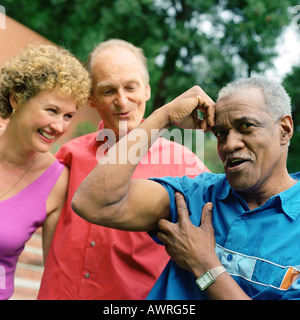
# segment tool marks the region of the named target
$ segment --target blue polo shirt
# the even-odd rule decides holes
[[[213,202],[213,224],[216,242],[216,252],[222,264],[247,295],[254,299],[300,299],[300,181],[289,189],[270,198],[265,204],[251,211],[244,199],[231,188],[224,174],[204,173],[193,179],[186,177],[178,178],[166,177],[153,180],[162,184],[168,192],[170,200],[170,213],[172,222],[177,222],[178,216],[174,194],[177,190],[184,195],[190,215],[190,219],[194,225],[199,226],[203,206],[208,202]],[[177,266],[171,259],[146,299],[207,299],[206,295],[197,287],[194,275]],[[297,181],[300,177],[300,172],[291,176]]]

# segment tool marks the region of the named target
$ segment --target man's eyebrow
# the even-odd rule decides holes
[[[256,119],[252,117],[243,116],[243,117],[238,118],[233,121],[234,124],[238,124],[248,122],[257,122],[257,119]]]
[[[224,128],[222,125],[214,125],[211,129],[212,132],[216,132],[219,131]]]
[[[232,125],[233,123],[233,127],[234,126],[245,123],[249,122],[253,122],[257,123],[258,121],[257,119],[250,117],[244,116],[233,120]],[[218,124],[212,127],[212,132],[213,132],[226,129],[224,125],[218,125]]]
[[[101,89],[102,88],[110,87],[114,87],[114,84],[113,84],[109,82],[101,82],[97,83],[96,87]],[[122,85],[126,85],[132,83],[139,84],[139,80],[137,79],[132,79],[127,81]]]
[[[101,82],[97,84],[97,88],[101,88],[105,87],[112,86],[112,84],[108,82]]]

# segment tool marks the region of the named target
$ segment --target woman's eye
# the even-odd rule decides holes
[[[48,108],[47,111],[49,111],[51,113],[56,114],[57,112],[57,110],[52,108]]]
[[[69,114],[67,114],[63,117],[67,120],[71,120],[73,117],[73,115]]]

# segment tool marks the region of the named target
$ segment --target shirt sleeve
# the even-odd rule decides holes
[[[169,196],[170,206],[169,212],[170,214],[170,221],[174,223],[178,222],[178,214],[176,206],[175,197],[175,192],[178,192],[177,191],[181,193],[185,196],[185,192],[183,186],[183,178],[177,177],[175,178],[171,177],[168,177],[164,178],[150,178],[150,180],[160,183],[167,191]],[[188,205],[188,199],[185,198],[185,199]]]
[[[71,152],[69,151],[67,145],[63,145],[57,152],[55,155],[58,161],[62,163],[69,168],[70,168],[71,164],[71,160],[72,156]]]
[[[175,203],[175,192],[177,191],[182,192],[182,188],[180,184],[179,178],[176,178],[169,177],[165,178],[152,178],[148,179],[151,180],[161,184],[167,191],[168,193],[170,205],[169,214],[170,212],[170,221],[174,223],[178,221],[178,215]],[[157,238],[157,231],[150,231],[149,234],[155,242],[159,244],[164,245],[164,243]],[[173,187],[175,184],[175,188]]]
[[[150,178],[150,180],[154,181],[161,184],[167,191],[168,193],[170,205],[169,211],[170,217],[170,221],[177,224],[178,218],[178,213],[176,205],[175,196],[175,192],[179,192],[183,194],[191,218],[191,212],[193,211],[194,217],[191,219],[194,224],[195,216],[198,216],[198,212],[196,210],[192,210],[190,206],[191,193],[194,193],[197,188],[198,190],[196,191],[199,196],[199,203],[201,202],[201,198],[202,188],[203,184],[201,183],[204,173],[193,179],[189,177],[185,176],[181,177],[174,177],[154,178]],[[160,244],[164,244],[157,238],[156,232],[149,232],[149,234],[153,239],[155,241]],[[197,221],[201,220],[199,216],[196,220]]]
[[[192,178],[186,176],[178,177],[150,178],[151,180],[161,184],[168,191],[170,206],[169,210],[170,218],[170,222],[177,223],[178,219],[178,215],[175,198],[175,192],[177,191],[183,194],[191,220],[194,225],[199,226],[201,220],[202,208],[207,202],[211,202],[215,203],[217,195],[222,189],[224,179],[224,175],[221,175],[205,172],[194,178]],[[155,241],[157,241],[156,234],[149,233]],[[158,243],[162,243],[158,241]]]

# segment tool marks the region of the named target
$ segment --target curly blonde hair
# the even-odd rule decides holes
[[[6,119],[11,116],[13,109],[10,103],[10,94],[14,94],[19,104],[23,104],[42,90],[46,90],[59,88],[62,94],[77,101],[77,107],[79,108],[85,104],[90,94],[91,86],[91,82],[89,74],[82,64],[68,51],[62,48],[50,45],[29,45],[18,54],[11,60],[4,63],[0,71],[0,117]]]

